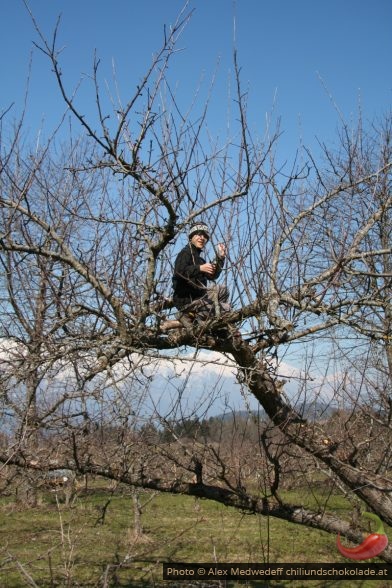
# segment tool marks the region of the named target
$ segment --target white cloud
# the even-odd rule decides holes
[[[112,372],[113,379],[118,381],[120,386],[127,381],[133,372],[143,374],[146,382],[145,397],[145,407],[151,412],[158,408],[160,412],[166,413],[175,407],[181,414],[207,411],[212,415],[223,411],[225,406],[232,406],[237,410],[248,408],[255,411],[259,406],[257,401],[247,389],[241,387],[237,380],[238,366],[230,356],[215,351],[201,350],[196,352],[192,349],[182,354],[178,349],[175,354],[151,356],[133,354],[113,367]],[[319,398],[322,390],[327,398],[332,396],[332,379],[336,377],[336,373],[329,377],[330,383],[321,372],[305,373],[299,366],[302,362],[297,358],[296,364],[282,361],[278,363],[274,359],[270,360],[271,369],[282,379],[287,380],[283,393],[300,404],[312,395]],[[26,352],[25,346],[8,339],[2,339],[0,343],[0,362],[2,369],[7,369],[16,358],[23,359]],[[71,385],[73,376],[65,360],[64,365],[58,364],[55,379]],[[307,390],[301,385],[304,381],[308,381]]]

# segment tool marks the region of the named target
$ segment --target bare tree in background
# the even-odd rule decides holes
[[[205,497],[252,512],[266,514],[358,540],[361,534],[326,507],[313,510],[285,502],[279,493],[284,473],[314,469],[392,525],[391,468],[391,370],[392,366],[391,295],[391,118],[368,130],[360,124],[354,132],[342,123],[339,147],[334,151],[325,146],[322,162],[305,151],[289,172],[281,170],[277,154],[279,129],[268,129],[260,140],[247,125],[247,96],[241,88],[239,68],[234,54],[235,106],[226,139],[213,141],[208,132],[209,99],[196,98],[191,108],[184,110],[171,86],[168,66],[189,16],[183,13],[168,32],[145,77],[127,102],[112,98],[111,112],[100,89],[98,60],[94,65],[95,112],[89,116],[78,108],[78,94],[64,85],[55,34],[51,45],[41,35],[39,47],[50,61],[63,100],[86,137],[71,137],[60,154],[53,137],[40,149],[28,150],[22,139],[22,125],[11,135],[3,115],[0,187],[2,280],[1,284],[2,328],[1,380],[4,420],[10,419],[13,443],[1,451],[2,464],[36,471],[54,465],[103,476],[137,487]],[[233,451],[223,451],[220,443],[200,443],[200,437],[176,433],[171,414],[154,413],[160,424],[173,432],[170,443],[160,444],[155,428],[149,429],[142,401],[157,369],[170,362],[209,362],[205,350],[232,366],[242,387],[254,396],[270,420],[258,428],[254,449],[243,449],[246,460],[236,464]],[[173,255],[189,223],[200,218],[209,223],[217,240],[228,243],[229,257],[226,278],[232,293],[233,311],[205,328],[162,330],[161,324],[171,310],[162,310],[162,301],[170,296]],[[310,418],[303,406],[322,392],[327,387],[338,410],[333,421]],[[281,359],[295,352],[301,373],[296,395],[288,395],[277,368]],[[58,433],[64,442],[40,454],[39,433],[47,430]],[[242,326],[248,336],[223,339],[213,336],[214,328],[223,325]],[[99,442],[96,428],[110,406],[110,421],[116,425],[115,432]],[[313,362],[321,362],[326,372],[323,386],[310,378]],[[143,435],[136,435],[130,423],[138,414],[146,419]],[[249,475],[259,482],[257,487],[244,484]],[[233,443],[237,449],[245,447],[240,434]],[[391,562],[391,552],[387,549],[382,556]]]

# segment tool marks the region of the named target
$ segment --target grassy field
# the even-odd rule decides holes
[[[145,503],[142,518],[144,536],[135,539],[132,497],[127,489],[113,493],[107,488],[97,488],[93,491],[79,495],[68,508],[59,502],[54,494],[44,494],[41,506],[30,509],[19,508],[10,498],[0,500],[0,587],[5,588],[19,588],[24,586],[55,587],[110,587],[175,586],[169,583],[162,584],[162,562],[251,562],[260,563],[345,562],[336,551],[334,538],[328,534],[271,518],[247,515],[214,503],[182,496],[142,493],[140,497],[141,504]],[[312,582],[276,582],[266,583],[205,583],[204,586],[246,586],[263,587],[304,586],[375,587],[374,582]],[[350,512],[350,506],[338,495],[329,499],[329,509]],[[322,502],[323,497],[313,493],[308,500],[309,505]],[[299,503],[299,496],[292,493],[291,500]],[[383,588],[389,585],[377,582],[377,588]],[[186,588],[187,582],[177,583],[180,588]]]

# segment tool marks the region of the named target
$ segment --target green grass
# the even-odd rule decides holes
[[[46,495],[42,506],[30,509],[18,509],[10,499],[0,500],[0,586],[6,588],[18,588],[29,585],[29,575],[39,587],[70,586],[103,586],[108,569],[113,572],[107,586],[156,586],[161,583],[163,561],[182,562],[241,562],[268,563],[335,562],[344,561],[336,551],[334,538],[326,533],[271,518],[248,515],[212,502],[199,500],[188,497],[157,494],[147,505],[142,517],[145,534],[143,540],[135,541],[133,534],[133,517],[132,498],[126,492],[112,496],[102,525],[102,509],[110,497],[110,493],[103,488],[97,488],[93,494],[80,495],[69,508],[56,504],[52,495]],[[350,505],[339,496],[331,496],[327,508],[350,513]],[[304,582],[285,582],[265,584],[258,582],[251,586],[303,586]],[[324,497],[315,493],[308,496],[308,507],[323,503]],[[305,586],[343,586],[342,582],[317,583],[306,580]],[[358,588],[375,584],[355,581],[351,585]],[[298,503],[300,497],[292,492],[287,498]],[[151,496],[145,493],[141,495],[141,503]],[[384,588],[379,581],[376,588]]]

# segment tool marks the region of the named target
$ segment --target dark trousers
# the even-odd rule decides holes
[[[223,285],[217,285],[215,284],[207,288],[205,295],[178,309],[183,313],[194,313],[202,318],[219,317],[222,313],[229,312],[231,308],[228,302],[229,296],[229,291],[227,287]]]

